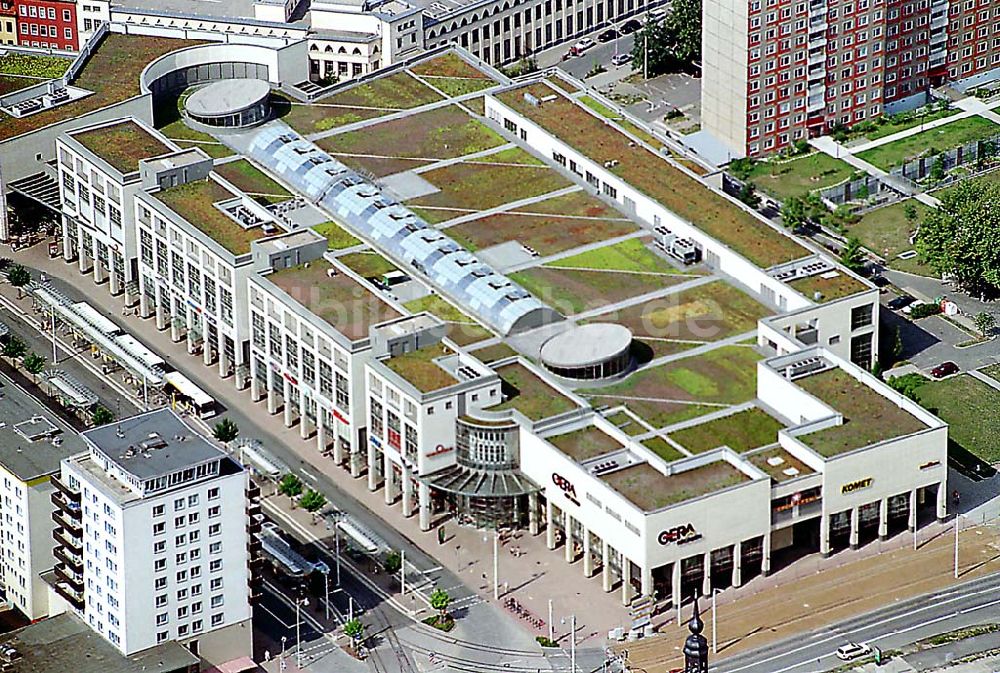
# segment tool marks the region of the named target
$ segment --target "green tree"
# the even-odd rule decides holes
[[[99,405],[92,410],[92,421],[95,427],[105,425],[114,421],[114,414],[105,407]]]
[[[679,68],[690,67],[701,58],[701,0],[675,0],[666,18],[662,22],[648,21],[642,31],[636,34],[632,55],[633,68],[643,70],[644,77],[649,78]]]
[[[728,165],[728,169],[729,173],[741,181],[745,181],[749,179],[757,162],[751,157],[733,159]]]
[[[227,417],[215,425],[213,431],[213,436],[221,443],[226,444],[236,439],[239,434],[239,429],[236,423]]]
[[[912,229],[918,220],[919,214],[916,206],[914,202],[910,201],[904,206],[904,216],[906,220],[910,225]]]
[[[397,552],[390,552],[385,558],[383,562],[383,567],[386,572],[390,574],[394,574],[399,571],[402,566],[402,556]]]
[[[938,182],[944,179],[945,175],[945,171],[944,154],[942,153],[937,155],[932,164],[928,175],[931,180]]]
[[[446,617],[448,608],[451,602],[451,598],[447,591],[439,587],[435,588],[430,597],[430,601],[431,607],[439,611],[441,618]]]
[[[741,187],[736,197],[742,202],[752,208],[756,208],[760,203],[761,200],[759,195],[757,194],[755,185],[751,182],[745,182]]]
[[[346,635],[356,644],[362,640],[364,636],[365,627],[359,619],[355,618],[345,622],[343,627],[345,636]]]
[[[326,505],[327,501],[326,497],[324,495],[313,489],[309,489],[300,498],[299,503],[302,508],[311,513],[316,512]]]
[[[25,355],[22,360],[22,363],[25,370],[34,376],[36,376],[42,372],[46,365],[46,359],[42,356],[34,352],[30,352]]]
[[[852,271],[859,273],[864,269],[865,254],[858,237],[850,236],[845,246],[841,253],[840,260],[843,265]]]
[[[30,272],[26,268],[19,264],[16,264],[8,269],[8,279],[12,286],[18,288],[18,296],[19,298],[23,295],[21,291],[31,280]]]
[[[278,492],[293,498],[301,494],[304,489],[303,483],[299,477],[291,473],[284,475],[279,483]]]
[[[800,228],[806,223],[808,216],[808,209],[805,200],[798,196],[793,196],[784,200],[781,209],[781,216],[784,226],[793,230]]]
[[[11,336],[4,342],[2,350],[2,355],[8,358],[13,362],[21,358],[27,351],[27,344],[17,336]]]
[[[921,259],[939,274],[948,274],[964,290],[975,295],[996,294],[1000,288],[1000,186],[979,180],[961,182],[941,195],[939,207],[927,212],[917,233],[915,247]]]
[[[996,317],[991,313],[986,311],[982,311],[975,315],[974,320],[976,327],[983,336],[987,336],[996,327]]]
[[[981,169],[995,157],[997,153],[997,145],[994,141],[988,140],[979,142],[977,156],[977,166]]]
[[[667,16],[663,22],[675,37],[674,57],[683,64],[689,64],[700,60],[702,43],[702,0],[674,0]]]
[[[906,397],[915,401],[919,401],[917,391],[921,387],[929,381],[924,376],[918,373],[910,373],[900,376],[892,377],[888,379],[887,384],[892,388]]]

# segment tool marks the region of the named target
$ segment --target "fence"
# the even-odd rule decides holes
[[[943,163],[943,167],[946,172],[956,167],[978,161],[981,152],[985,143],[992,143],[993,147],[991,155],[996,153],[996,149],[1000,142],[1000,133],[987,139],[976,141],[938,153],[924,156],[898,167],[892,169],[890,173],[916,182],[929,175],[939,158]]]

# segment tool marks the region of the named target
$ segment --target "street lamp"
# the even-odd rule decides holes
[[[955,522],[954,527],[955,531],[954,548],[954,578],[958,580],[959,574],[959,544],[960,518],[965,518],[966,514],[957,513],[955,517]]]
[[[570,617],[570,634],[571,638],[570,643],[571,673],[577,673],[576,660],[576,617],[574,612]],[[561,621],[564,625],[566,621],[564,617]]]
[[[301,635],[301,607],[310,605],[307,597],[302,597],[295,600],[296,614],[296,664],[297,668],[302,669]]]
[[[328,622],[330,618],[329,593],[329,578],[330,568],[325,562],[317,562],[314,568],[323,575],[324,581],[324,595],[325,617]]]
[[[717,625],[716,621],[717,609],[716,597],[719,590],[713,587],[712,592],[712,651],[713,655],[717,655]]]
[[[280,659],[282,666],[284,666],[284,662],[286,647],[287,636],[281,636],[280,640],[281,642],[281,650]]]

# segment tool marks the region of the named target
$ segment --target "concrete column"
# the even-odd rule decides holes
[[[556,545],[555,540],[554,517],[553,506],[550,500],[546,500],[546,545],[548,550],[554,550]]]
[[[278,409],[277,396],[275,390],[275,383],[274,379],[276,375],[273,369],[268,366],[266,374],[267,396],[267,410],[269,414],[273,415],[277,413]]]
[[[572,533],[572,518],[567,511],[563,511],[564,537],[564,554],[566,562],[572,564],[575,560],[575,556]]]
[[[601,540],[602,550],[602,567],[601,571],[602,577],[602,587],[604,592],[607,593],[612,590],[612,582],[610,556],[612,552],[612,549],[605,540]]]
[[[734,544],[733,551],[733,562],[732,581],[731,579],[732,586],[737,588],[742,585],[742,542],[738,542]]]
[[[771,571],[771,538],[769,532],[763,536],[762,555],[762,576],[768,576]],[[821,545],[822,543],[822,537],[821,539]]]
[[[591,551],[591,534],[589,530],[584,529],[582,542],[583,552],[583,572],[585,577],[591,577],[594,573],[594,560]]]
[[[362,459],[360,448],[352,445],[349,457],[349,467],[352,478],[356,478],[361,475]]]
[[[307,409],[308,400],[304,390],[300,390],[299,405],[299,430],[300,438],[304,440],[308,438],[312,431],[311,424],[308,418]]]
[[[888,537],[888,498],[883,498],[880,502],[879,525],[878,535],[880,540],[886,540]]]
[[[178,314],[174,301],[170,300],[171,305],[168,317],[170,328],[171,341],[175,343],[179,342],[181,338],[180,331],[176,318]]]
[[[831,554],[830,541],[830,515],[825,512],[821,515],[820,524],[820,552],[823,557],[827,557]]]
[[[326,428],[326,419],[327,413],[323,408],[321,404],[317,400],[316,409],[316,437],[317,451],[321,452],[325,452],[327,447]]]
[[[621,599],[623,605],[628,606],[631,602],[634,596],[634,590],[631,583],[631,561],[622,554],[621,560],[622,576]]]
[[[67,234],[68,229],[73,224],[72,220],[64,217],[62,222],[63,238],[62,243],[63,257],[64,261],[68,263],[72,261],[73,253],[70,242],[70,238]],[[78,232],[77,236],[78,246],[80,240]]]
[[[944,481],[939,482],[937,496],[937,517],[939,522],[945,520],[948,515],[948,501],[947,482],[943,480]]]
[[[538,492],[533,492],[528,494],[529,518],[529,533],[533,536],[539,535],[540,530]]]
[[[157,286],[154,288],[156,321],[156,328],[160,331],[166,329],[167,325],[168,317],[165,305],[162,289]]]
[[[377,451],[372,444],[367,447],[368,461],[368,489],[373,492],[377,490],[379,486],[378,479],[378,474],[376,467],[379,456]]]
[[[386,505],[392,505],[396,498],[396,481],[392,463],[388,457],[387,453],[383,453],[384,475],[384,483],[383,487],[384,493],[384,501]]]
[[[218,369],[218,371],[220,378],[226,378],[229,374],[230,363],[229,356],[226,354],[224,346],[225,342],[225,337],[219,329],[217,345]]]
[[[293,422],[293,411],[291,401],[291,382],[286,378],[282,377],[283,391],[283,418],[285,427],[291,427]]]
[[[854,507],[851,509],[850,520],[850,549],[857,549],[859,546],[859,507]]]
[[[912,489],[909,498],[909,506],[908,527],[910,532],[914,532],[916,530],[917,522],[917,489]]]
[[[150,298],[146,291],[144,284],[140,289],[140,314],[142,318],[148,318],[151,312]],[[144,280],[139,282],[144,283]]]
[[[118,280],[118,277],[116,271],[117,266],[115,262],[116,257],[113,252],[109,250],[108,258],[109,272],[109,281],[110,291],[112,295],[117,295],[122,289],[121,284]]]
[[[260,383],[258,377],[259,375],[257,369],[257,359],[251,356],[250,363],[250,376],[251,398],[253,402],[257,402],[261,397]]]
[[[195,347],[194,340],[194,334],[193,325],[200,324],[199,329],[202,333],[204,345],[204,334],[205,336],[204,325],[205,319],[203,314],[199,317],[190,307],[185,307],[185,320],[186,330],[187,352],[191,356],[194,352]],[[205,362],[206,366],[210,362]]]
[[[430,494],[429,486],[422,482],[418,484],[418,491],[419,525],[421,531],[429,531],[431,527],[431,517]]]
[[[702,595],[706,596],[710,596],[712,591],[711,555],[711,552],[705,552],[703,558],[703,580]]]
[[[682,602],[682,594],[681,590],[682,586],[682,564],[681,559],[677,559],[673,564],[672,573],[671,592],[672,590],[672,605],[675,610]]]
[[[410,517],[413,513],[414,505],[412,472],[410,468],[404,465],[401,470],[402,486],[402,509],[404,517]]]

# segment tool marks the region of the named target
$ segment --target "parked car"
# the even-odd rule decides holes
[[[581,53],[595,46],[596,42],[590,38],[583,38],[573,45],[574,49]]]
[[[870,646],[864,643],[854,643],[852,642],[838,648],[835,653],[838,658],[845,661],[852,660],[869,654],[873,651]]]
[[[602,32],[597,36],[597,40],[602,43],[611,41],[619,37],[621,35],[616,28],[612,27]]]
[[[647,16],[649,22],[657,22],[661,21],[665,18],[667,14],[667,10],[664,8],[658,8],[649,12]]]
[[[892,310],[900,310],[911,304],[915,301],[915,298],[909,295],[905,294],[897,297],[887,302],[886,306]]]
[[[642,28],[642,23],[635,19],[630,19],[620,26],[619,30],[623,35],[627,35],[633,33]]]
[[[885,276],[881,275],[875,275],[872,279],[872,283],[877,287],[881,289],[886,287],[891,283]]]
[[[621,66],[629,63],[632,59],[631,53],[619,53],[612,56],[611,63],[615,66]]]
[[[910,315],[915,308],[924,304],[924,302],[917,300],[913,300],[906,305],[902,310],[903,314]]]
[[[931,374],[934,378],[939,379],[958,373],[959,369],[958,365],[951,361],[947,361],[940,364],[931,370]]]

